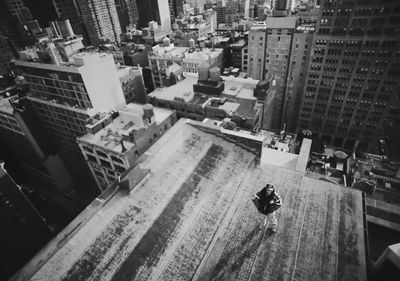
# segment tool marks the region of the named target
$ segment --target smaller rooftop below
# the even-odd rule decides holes
[[[0,98],[0,112],[11,115],[14,111],[14,109],[10,103],[10,101],[14,100],[19,97],[13,96],[5,98]]]
[[[135,144],[133,138],[136,131],[146,129],[154,123],[158,124],[162,122],[170,116],[172,112],[170,110],[150,106],[153,113],[150,119],[152,121],[146,121],[146,110],[151,110],[140,104],[130,103],[108,113],[98,113],[88,120],[88,124],[86,126],[88,130],[87,134],[79,138],[79,141],[87,143],[111,150],[118,153],[123,153],[133,148]]]
[[[295,17],[267,17],[266,22],[266,28],[271,29],[294,29],[296,26],[297,18]]]

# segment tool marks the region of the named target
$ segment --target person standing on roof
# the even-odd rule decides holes
[[[282,205],[281,198],[275,190],[273,185],[267,184],[264,188],[255,195],[259,200],[260,207],[259,211],[265,215],[267,215],[262,226],[265,227],[269,223],[268,229],[273,232],[277,232],[277,220],[275,215],[275,211],[279,209]]]

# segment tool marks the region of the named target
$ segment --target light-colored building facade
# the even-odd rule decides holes
[[[176,122],[176,115],[174,111],[161,108],[154,108],[151,104],[142,105],[130,103],[111,112],[97,114],[90,119],[86,125],[87,134],[77,139],[79,146],[100,190],[104,190],[118,179],[121,174],[135,163],[136,160]]]
[[[253,25],[250,29],[248,37],[248,67],[247,71],[250,77],[257,80],[261,80],[264,78],[265,68],[265,58],[266,52],[265,54],[266,44],[266,25],[263,23],[259,23]],[[243,57],[246,59],[246,56]]]
[[[87,119],[99,112],[106,111],[121,105],[125,104],[125,98],[114,60],[112,55],[101,53],[84,53],[72,54],[68,62],[58,60],[60,56],[56,55],[57,49],[52,48],[52,43],[48,43],[48,49],[36,50],[29,50],[21,53],[23,59],[14,62],[20,68],[31,90],[28,96],[39,119],[47,129],[57,145],[61,148],[66,164],[71,170],[74,175],[83,173],[82,177],[73,176],[77,179],[91,177],[88,170],[85,174],[86,165],[75,139],[86,133],[85,127]],[[31,57],[35,54],[46,58],[48,56],[58,63],[45,63],[39,60],[33,61]]]

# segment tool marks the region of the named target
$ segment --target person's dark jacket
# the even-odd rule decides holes
[[[280,208],[282,204],[280,196],[273,190],[270,195],[267,195],[267,187],[264,187],[263,189],[256,194],[259,199],[260,208],[259,211],[267,215],[275,211]]]

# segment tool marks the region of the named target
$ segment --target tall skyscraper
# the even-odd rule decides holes
[[[296,25],[296,18],[292,17],[288,18],[282,17],[283,18],[268,17],[266,21],[266,33],[265,56],[265,79],[270,80],[275,80],[275,91],[273,96],[269,96],[273,103],[273,111],[271,123],[271,127],[263,129],[281,130],[282,126],[283,110],[285,97],[287,76],[288,76],[289,61],[291,50],[293,43],[293,36]]]
[[[97,46],[103,40],[109,40],[112,42],[120,42],[120,35],[122,32],[115,1],[111,0],[53,0],[53,2],[59,17],[65,19],[69,19],[75,33],[83,35],[85,44],[89,44]]]
[[[351,149],[359,142],[359,147],[370,150],[376,147],[377,137],[382,134],[382,128],[386,121],[390,108],[399,96],[400,77],[400,31],[399,27],[400,9],[397,1],[326,1],[321,1],[320,13],[313,45],[299,120],[298,129],[309,129],[317,133],[326,143]]]
[[[149,22],[154,21],[158,22],[167,33],[171,32],[171,22],[169,8],[169,4],[167,0],[137,0],[136,3],[139,17],[138,24],[138,28],[143,28],[148,26]]]
[[[137,11],[136,0],[115,0],[115,3],[121,28],[123,32],[126,32],[126,29],[129,25],[136,24],[138,20],[138,15]]]
[[[170,11],[170,15],[172,22],[174,22],[173,18],[180,16],[178,15],[183,14],[183,7],[184,1],[182,0],[167,0],[169,1]]]
[[[276,0],[273,2],[275,2],[273,7],[277,10],[290,10],[294,9],[296,0]]]
[[[295,132],[298,119],[298,114],[300,109],[306,77],[306,73],[309,61],[314,33],[315,33],[315,24],[305,24],[297,27],[293,35],[291,50],[288,65],[285,94],[283,108],[283,118],[282,122],[285,127],[286,131],[294,133]]]
[[[96,46],[103,40],[109,40],[112,42],[120,42],[120,35],[122,32],[114,0],[77,0],[78,6],[79,7],[82,19],[86,27],[91,44]]]
[[[136,5],[136,0],[124,0],[126,4],[126,7],[127,9],[130,22],[130,24],[137,24],[139,18],[137,4]]]

